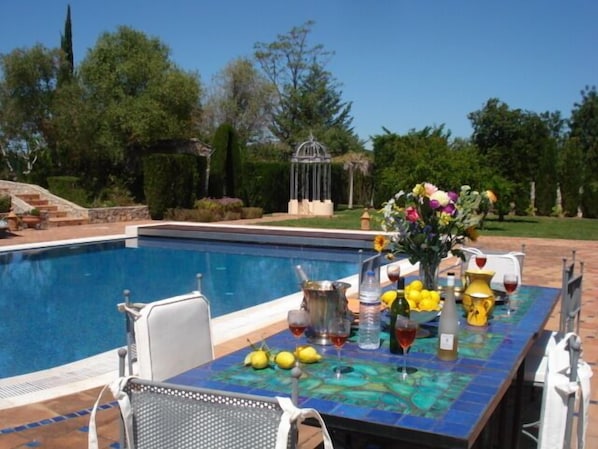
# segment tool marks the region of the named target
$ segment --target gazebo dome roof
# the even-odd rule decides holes
[[[292,157],[292,162],[315,163],[330,163],[331,159],[330,155],[324,145],[314,139],[313,135],[310,135],[309,139],[299,145]]]

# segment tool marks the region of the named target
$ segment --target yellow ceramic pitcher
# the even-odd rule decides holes
[[[488,317],[493,304],[492,298],[482,293],[472,293],[470,296],[471,304],[467,312],[467,321],[469,325],[476,326],[485,326],[488,322]]]
[[[486,270],[468,270],[465,272],[466,282],[466,288],[462,295],[462,305],[467,315],[474,304],[473,297],[482,297],[489,301],[489,306],[486,310],[486,314],[490,315],[495,304],[495,300],[494,293],[490,285],[490,283],[495,273],[494,271]]]

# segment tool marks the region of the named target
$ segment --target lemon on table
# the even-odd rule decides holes
[[[322,357],[313,346],[304,346],[297,349],[297,357],[301,363],[305,363],[308,364],[318,362]]]
[[[388,290],[383,293],[381,297],[381,301],[390,306],[392,303],[396,298],[397,294],[396,290]]]
[[[430,298],[426,298],[421,300],[418,305],[420,310],[425,311],[432,311],[437,310],[438,306],[438,305],[435,301]]]
[[[260,350],[256,350],[251,354],[250,361],[252,368],[257,369],[263,369],[267,367],[269,363],[269,359],[268,355],[266,351]]]
[[[439,303],[441,298],[440,295],[441,294],[437,291],[431,291],[430,294],[431,299],[435,301],[437,303]]]
[[[290,369],[294,366],[296,361],[295,357],[291,352],[287,351],[280,351],[276,356],[274,360],[278,367],[285,369]]]
[[[423,288],[423,284],[421,280],[414,280],[409,284],[410,286],[410,290],[412,290],[421,291]]]
[[[417,306],[422,299],[422,296],[420,291],[411,289],[409,293],[408,299],[415,303]]]

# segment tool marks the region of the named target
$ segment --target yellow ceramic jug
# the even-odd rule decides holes
[[[494,293],[490,286],[491,280],[495,273],[494,271],[484,270],[468,270],[465,272],[466,282],[466,288],[462,295],[462,304],[466,313],[469,313],[474,301],[473,300],[473,296],[482,297],[489,300],[489,306],[486,311],[489,316],[495,304],[495,300]]]
[[[472,302],[467,313],[467,321],[469,325],[476,326],[485,326],[488,322],[488,315],[493,305],[493,301],[489,296],[479,293],[474,293],[469,296]]]

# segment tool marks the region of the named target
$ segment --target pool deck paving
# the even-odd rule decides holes
[[[473,246],[488,250],[519,250],[522,244],[526,244],[523,282],[552,287],[561,287],[562,257],[571,258],[571,250],[575,248],[578,261],[584,261],[583,302],[580,332],[583,344],[583,357],[591,366],[593,371],[591,401],[585,448],[598,448],[598,241],[558,240],[530,238],[482,237]],[[0,449],[29,448],[57,449],[86,447],[88,438],[89,411],[98,396],[100,387],[17,407],[0,410]],[[138,221],[61,227],[44,230],[27,229],[10,233],[4,238],[0,238],[0,247],[102,236],[120,235],[125,233],[126,226],[161,222]],[[97,413],[97,424],[100,448],[118,448],[118,409],[112,405]],[[237,338],[216,346],[215,351],[217,357],[246,346],[246,337],[257,340],[286,328],[286,323],[281,322],[264,329],[257,330],[251,334]],[[311,448],[317,446],[318,437],[307,429],[301,431],[302,448]],[[560,305],[557,304],[546,329],[558,329],[558,313]],[[265,217],[261,222],[269,222],[290,217],[282,214],[275,217]],[[105,393],[103,403],[109,403],[112,399],[110,393]]]

